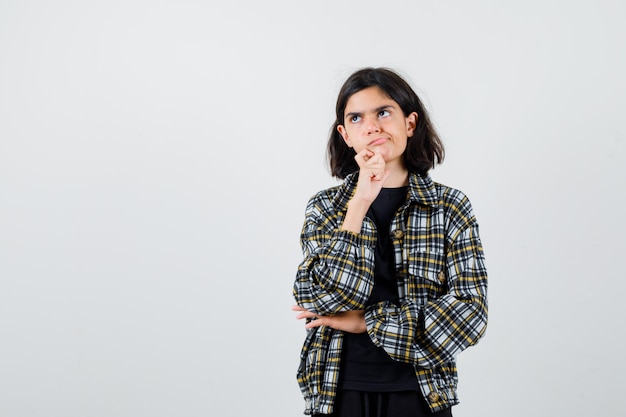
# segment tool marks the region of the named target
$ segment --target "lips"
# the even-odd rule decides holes
[[[380,145],[386,142],[387,140],[387,138],[379,138],[372,141],[367,145],[370,146],[375,146]]]

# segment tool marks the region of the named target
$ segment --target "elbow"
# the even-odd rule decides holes
[[[471,334],[469,346],[477,344],[479,340],[483,337],[486,331],[488,324],[488,307],[486,297],[477,297],[472,303],[475,310],[475,316],[473,321],[472,319]]]

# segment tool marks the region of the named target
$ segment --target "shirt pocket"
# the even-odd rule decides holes
[[[408,274],[406,284],[407,285],[406,292],[408,298],[420,305],[424,305],[430,300],[438,298],[445,294],[447,289],[446,280],[444,257],[443,253],[430,251],[424,252],[417,251],[409,253],[407,266]]]

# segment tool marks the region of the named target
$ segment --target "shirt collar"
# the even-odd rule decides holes
[[[415,202],[424,205],[433,206],[438,204],[439,200],[436,190],[435,184],[427,173],[423,175],[413,173],[409,173],[409,194],[408,198],[409,202]],[[358,178],[358,171],[347,176],[344,181],[339,187],[337,192],[333,200],[333,204],[339,212],[347,210],[347,205],[355,191]]]

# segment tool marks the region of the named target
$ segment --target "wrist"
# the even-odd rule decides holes
[[[363,220],[364,219],[369,208],[370,204],[361,200],[356,200],[352,199],[348,204],[346,215],[341,226],[341,230],[347,230],[356,233],[360,233]]]

